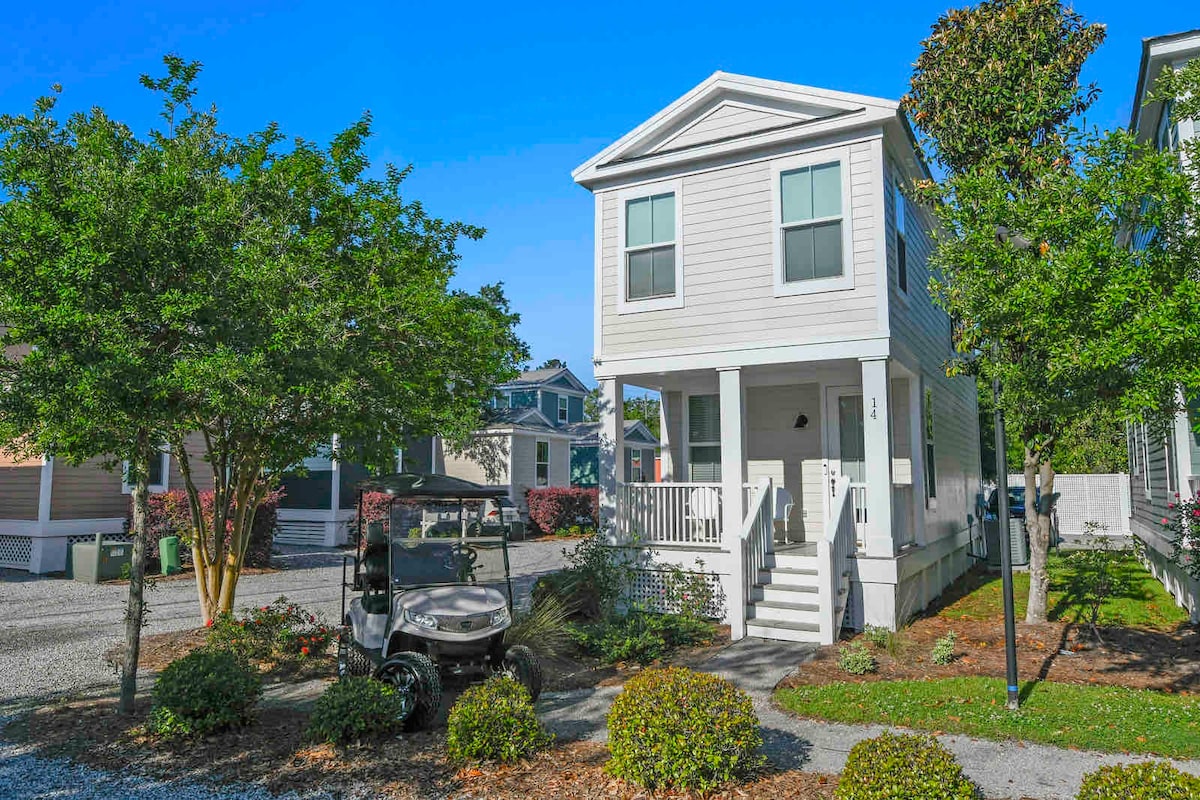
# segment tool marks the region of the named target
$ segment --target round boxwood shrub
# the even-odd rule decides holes
[[[1181,772],[1165,762],[1148,762],[1143,763],[1102,767],[1084,777],[1077,800],[1189,800],[1200,797],[1200,778]]]
[[[170,663],[157,677],[152,692],[153,704],[147,727],[150,733],[168,737],[202,735],[242,725],[249,721],[251,709],[261,695],[262,687],[259,672],[245,660],[226,650],[202,648]]]
[[[924,800],[972,800],[978,796],[977,788],[964,774],[952,754],[929,736],[899,735],[886,732],[878,737],[861,741],[852,747],[835,791],[835,800],[893,800],[897,798],[920,798]]]
[[[465,690],[448,713],[447,753],[452,761],[477,761],[516,762],[550,743],[553,738],[538,722],[528,690],[516,680],[508,676],[498,675],[481,684],[474,685]]]
[[[756,750],[763,744],[750,696],[722,678],[681,668],[647,670],[630,679],[612,705],[607,721],[611,758],[606,767],[612,775],[650,789],[663,787],[706,791],[743,777],[763,762]]]
[[[310,739],[341,745],[363,740],[398,734],[403,730],[405,705],[402,696],[391,684],[365,676],[351,676],[332,684],[318,699],[310,718],[307,735]]]

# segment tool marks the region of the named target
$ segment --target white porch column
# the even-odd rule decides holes
[[[667,482],[675,480],[673,459],[671,452],[670,430],[669,429],[666,392],[659,388],[659,431],[661,469],[662,481]]]
[[[54,459],[49,456],[43,456],[40,478],[38,514],[38,534],[44,533],[48,528],[51,518],[51,512],[54,466]]]
[[[600,413],[601,428],[598,450],[598,466],[599,500],[601,529],[605,532],[611,543],[617,541],[617,486],[625,481],[623,452],[624,444],[623,382],[615,378],[600,378],[598,382],[601,390]]]
[[[741,532],[745,514],[743,486],[745,481],[744,413],[744,392],[740,368],[718,370],[721,444],[722,546],[729,553],[728,570],[730,575],[726,598],[732,639],[737,640],[746,636],[746,592],[741,541]]]
[[[909,436],[911,453],[913,521],[916,545],[922,545],[926,543],[925,517],[926,513],[925,490],[925,451],[923,407],[924,401],[922,381],[918,373],[908,377]]]
[[[340,506],[340,463],[336,454],[340,443],[338,435],[334,435],[331,440],[331,488],[330,512],[328,520],[325,524],[324,545],[328,547],[339,545],[336,517]]]
[[[882,358],[861,360],[862,373],[867,517],[865,548],[867,557],[893,557],[895,552],[891,529],[892,511],[892,459],[889,423],[889,378],[888,359]]]

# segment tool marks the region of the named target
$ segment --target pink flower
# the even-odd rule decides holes
[[[1193,510],[1192,514],[1194,518],[1200,518],[1200,508],[1198,508]]]
[[[1174,509],[1177,505],[1173,502],[1169,502],[1167,505],[1168,509]]]
[[[309,648],[306,646],[300,648],[300,652],[305,656],[309,655]]]
[[[1174,495],[1174,497],[1178,498],[1181,496],[1179,492],[1175,492]]]
[[[1169,521],[1166,517],[1162,517],[1161,524],[1165,525],[1169,525]]]

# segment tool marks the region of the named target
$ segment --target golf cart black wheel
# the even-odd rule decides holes
[[[339,679],[370,675],[373,665],[370,656],[358,646],[349,635],[339,636],[337,651],[337,672]]]
[[[423,654],[409,651],[399,653],[387,659],[376,671],[375,677],[392,685],[398,690],[404,703],[403,718],[405,729],[411,731],[419,730],[429,727],[437,716],[441,703],[442,687],[437,667],[429,657]]]
[[[524,686],[529,693],[533,701],[537,701],[542,689],[542,671],[537,658],[530,648],[524,645],[514,645],[506,649],[501,665],[500,672],[512,678]]]

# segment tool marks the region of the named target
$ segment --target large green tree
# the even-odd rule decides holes
[[[1022,446],[1026,486],[1040,479],[1042,500],[1026,521],[1032,547],[1027,622],[1045,621],[1049,582],[1046,568],[1057,449],[1066,433],[1083,418],[1170,413],[1174,406],[1176,382],[1189,379],[1200,329],[1197,237],[1187,221],[1196,208],[1188,183],[1171,158],[1139,146],[1127,132],[1082,132],[1075,126],[1098,90],[1079,85],[1079,69],[1105,36],[1102,26],[1090,24],[1056,0],[994,0],[943,15],[924,44],[904,103],[944,178],[914,186],[915,194],[932,208],[941,226],[932,260],[934,295],[956,321],[957,356],[947,368],[1002,384],[1001,405]]]

